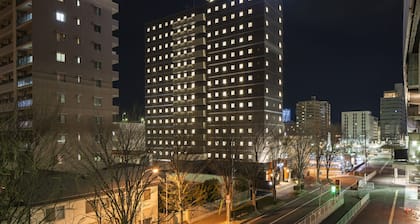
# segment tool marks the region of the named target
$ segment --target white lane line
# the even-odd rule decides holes
[[[393,203],[391,212],[389,220],[389,222],[387,223],[392,224],[393,219],[395,210],[396,202],[398,194],[398,190],[396,190],[395,193]]]

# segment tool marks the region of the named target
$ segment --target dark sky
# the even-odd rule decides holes
[[[341,111],[358,110],[371,110],[377,117],[379,113],[379,101],[384,91],[393,89],[393,83],[402,82],[402,0],[285,0],[283,8],[284,15],[284,107],[294,109],[297,101],[309,99],[312,94],[320,99],[330,101],[333,121],[339,121]],[[193,6],[193,0],[156,0],[150,1],[120,0],[119,23],[120,27],[119,36],[120,45],[119,49],[120,57],[120,111],[130,111],[133,106],[144,107],[144,23],[176,12]]]

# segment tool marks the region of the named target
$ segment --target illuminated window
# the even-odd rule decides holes
[[[65,62],[65,54],[60,52],[56,52],[56,61],[59,62]]]
[[[57,11],[56,14],[56,20],[60,22],[65,22],[65,14],[63,12]]]

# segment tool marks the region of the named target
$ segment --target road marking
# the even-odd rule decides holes
[[[387,167],[387,165],[390,161],[389,159],[381,168],[379,172],[380,175],[385,167],[386,165]]]
[[[396,202],[398,194],[398,190],[396,190],[395,193],[393,203],[391,212],[389,220],[389,222],[387,223],[392,224],[393,219],[395,210]]]

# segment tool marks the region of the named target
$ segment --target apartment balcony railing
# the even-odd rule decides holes
[[[188,42],[183,42],[179,44],[174,44],[172,48],[174,49],[172,50],[174,50],[187,47],[192,47],[201,45],[205,45],[206,43],[205,39],[203,38],[196,38],[198,39],[187,41]]]
[[[0,44],[0,56],[3,56],[12,52],[13,50],[13,44],[9,43],[9,44],[1,46]]]
[[[193,29],[181,30],[183,31],[178,32],[174,32],[173,34],[173,38],[181,37],[183,36],[187,36],[193,33],[197,34],[200,33],[205,33],[206,30],[204,25],[200,26],[198,26]]]
[[[26,35],[17,39],[17,46],[20,46],[28,42],[31,42],[32,40],[32,36],[30,35]]]
[[[172,59],[173,59],[173,61],[183,60],[184,59],[191,58],[206,57],[205,51],[204,50],[200,50],[198,51],[192,52],[185,54],[174,55]]]
[[[21,100],[17,102],[18,108],[26,108],[32,106],[33,100],[31,99],[23,99],[25,100]]]
[[[112,51],[112,63],[115,64],[119,63],[119,55],[114,51]]]
[[[28,77],[20,79],[19,79],[17,83],[17,87],[20,87],[18,88],[22,87],[31,86],[32,84],[32,77]]]
[[[17,25],[20,25],[27,22],[32,20],[32,13],[28,13],[22,16],[17,19]]]
[[[12,31],[12,27],[11,23],[6,23],[8,24],[4,24],[0,25],[0,37],[7,35],[8,33]]]
[[[2,9],[0,9],[0,18],[2,18],[2,17],[7,15],[11,13],[12,11],[12,7],[10,3],[9,5],[5,7]]]
[[[185,24],[190,23],[201,21],[205,21],[205,14],[200,14],[190,17],[188,17],[184,19],[181,19],[173,22],[172,26],[175,27],[181,26]]]
[[[16,0],[16,6],[17,6],[23,3],[29,1],[27,2],[31,2],[31,0]]]
[[[15,104],[13,103],[0,103],[0,112],[9,112],[14,110],[15,108]]]
[[[31,54],[30,56],[26,56],[18,58],[18,66],[24,66],[22,65],[32,64],[33,62],[33,57]]]
[[[10,72],[12,69],[13,71],[14,65],[12,61],[11,63],[0,65],[0,74],[7,73],[5,72]]]
[[[119,21],[118,20],[114,20],[113,18],[112,23],[112,31],[118,30],[119,26]]]

